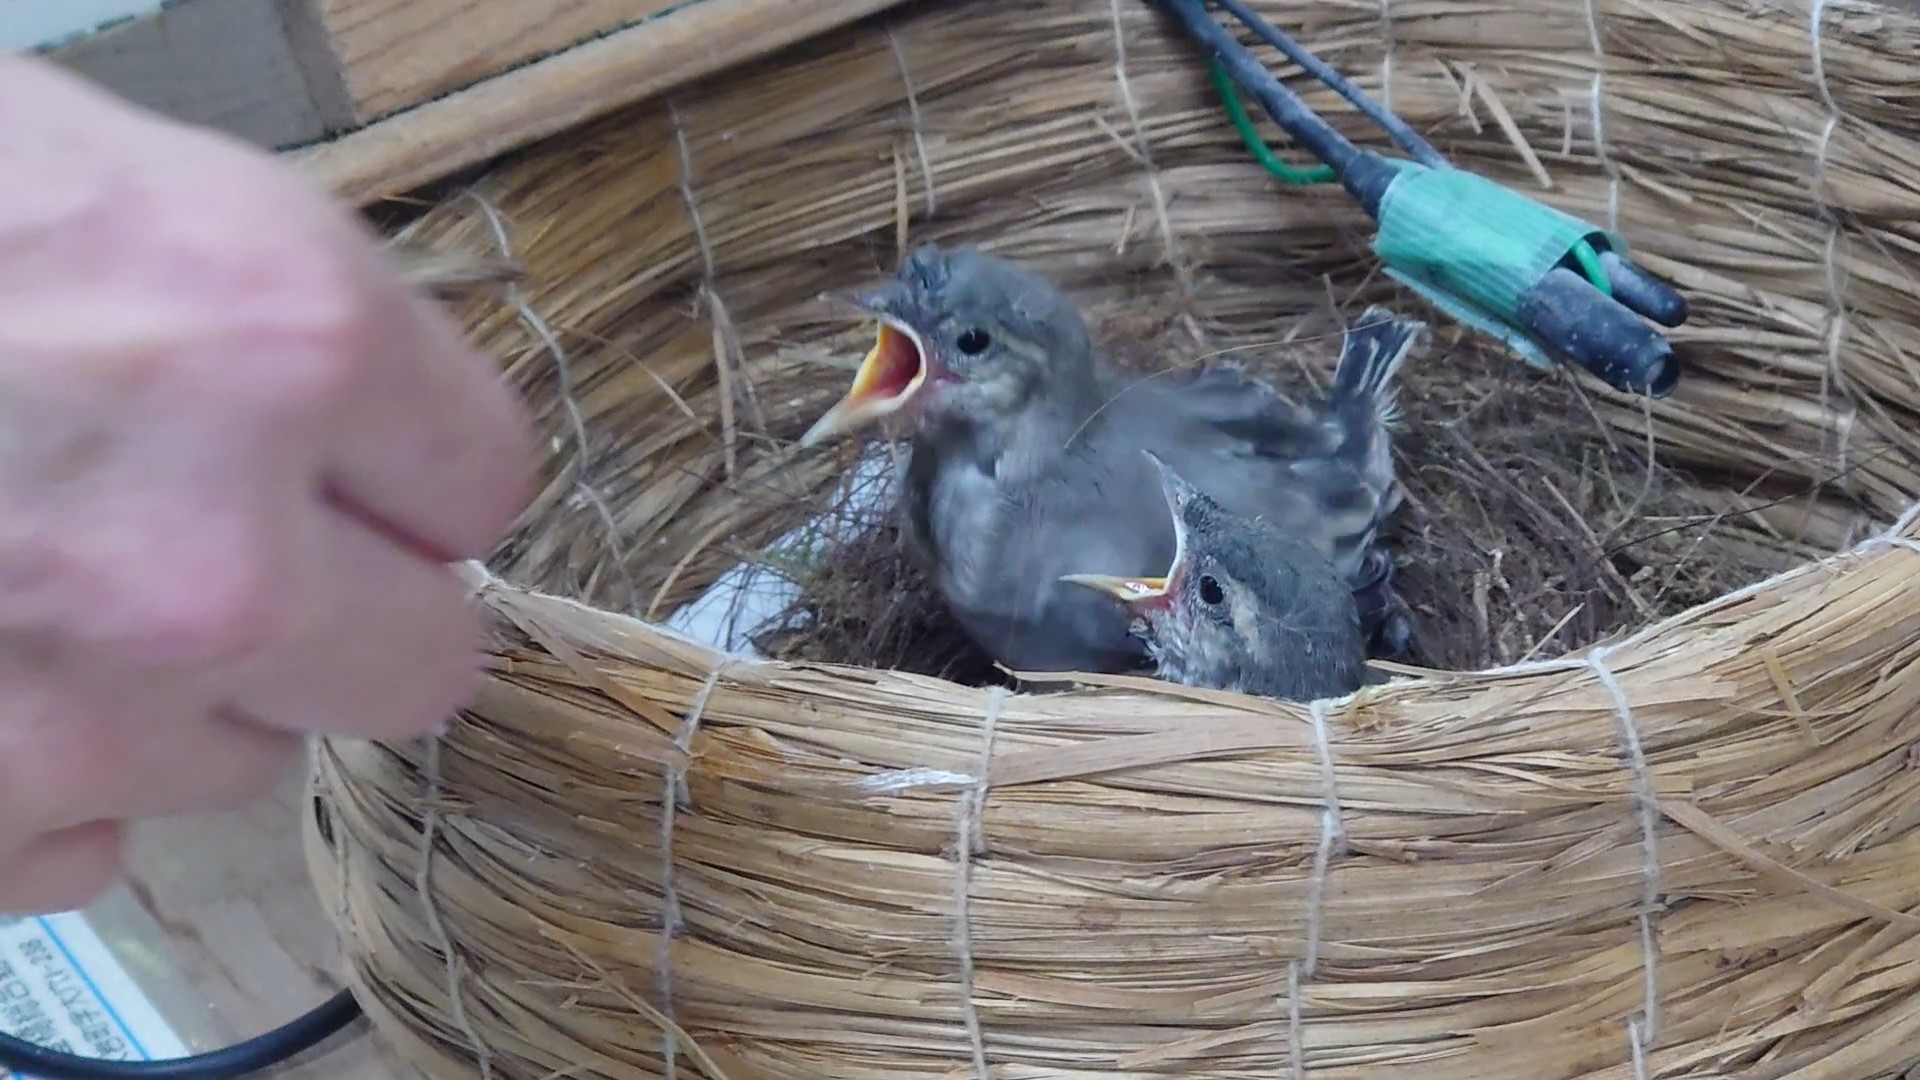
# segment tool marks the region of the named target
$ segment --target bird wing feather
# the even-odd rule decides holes
[[[1305,536],[1329,555],[1344,575],[1357,576],[1383,516],[1391,510],[1396,492],[1389,473],[1385,485],[1370,467],[1375,440],[1372,431],[1349,422],[1346,410],[1304,407],[1288,402],[1267,386],[1233,369],[1206,371],[1190,379],[1141,384],[1114,401],[1114,417],[1101,430],[1116,441],[1141,442],[1165,456],[1175,468],[1228,509],[1247,516],[1262,518]]]
[[[1063,467],[1036,485],[1022,488],[1001,484],[963,447],[916,455],[923,465],[910,469],[902,501],[916,545],[939,556],[931,564],[950,611],[974,639],[1007,666],[1032,670],[1120,671],[1138,668],[1145,660],[1144,644],[1128,632],[1129,618],[1115,602],[1083,587],[1059,581],[1063,574],[1090,572],[1137,574],[1171,559],[1171,524],[1118,527],[1114,517],[1137,499],[1115,497],[1114,486],[1096,463],[1076,454],[1063,460]]]

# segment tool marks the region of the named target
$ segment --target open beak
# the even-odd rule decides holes
[[[1171,603],[1174,583],[1180,578],[1185,561],[1186,532],[1180,511],[1189,488],[1160,458],[1151,451],[1142,451],[1153,462],[1171,513],[1175,536],[1175,553],[1167,574],[1162,577],[1135,577],[1092,574],[1064,574],[1060,580],[1099,590],[1116,598],[1132,610],[1167,607]]]
[[[864,426],[904,408],[924,386],[930,372],[922,340],[912,328],[897,319],[881,315],[874,346],[866,354],[847,393],[800,438],[803,449]]]
[[[1088,587],[1107,593],[1134,610],[1164,605],[1168,602],[1167,577],[1127,577],[1092,574],[1070,574],[1061,576],[1060,580]]]

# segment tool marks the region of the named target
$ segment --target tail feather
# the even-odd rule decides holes
[[[1428,338],[1428,328],[1423,322],[1394,315],[1388,308],[1375,304],[1347,324],[1341,356],[1335,371],[1329,398],[1335,408],[1345,404],[1363,402],[1369,403],[1375,422],[1383,426],[1394,424],[1400,417],[1393,379],[1410,352]]]
[[[1374,649],[1389,656],[1402,655],[1412,644],[1412,623],[1393,585],[1393,557],[1378,537],[1379,527],[1401,502],[1404,493],[1394,473],[1389,432],[1401,417],[1393,378],[1414,348],[1426,342],[1429,330],[1423,322],[1398,316],[1383,306],[1372,306],[1348,323],[1327,409],[1345,431],[1342,454],[1359,468],[1367,489],[1376,500],[1369,528],[1340,540],[1357,546],[1361,552],[1352,582],[1363,617],[1363,624]]]

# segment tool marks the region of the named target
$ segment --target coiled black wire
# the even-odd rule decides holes
[[[161,1061],[133,1062],[93,1058],[55,1051],[0,1033],[0,1066],[31,1080],[235,1080],[281,1065],[349,1026],[363,1014],[351,992],[343,990],[325,1003],[282,1027],[235,1045],[197,1055]]]

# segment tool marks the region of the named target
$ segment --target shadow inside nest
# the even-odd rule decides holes
[[[1723,510],[1730,494],[1747,503],[1812,494],[1689,475],[1649,455],[1648,438],[1609,428],[1573,376],[1539,373],[1441,324],[1433,341],[1399,376],[1402,420],[1395,436],[1396,459],[1407,496],[1384,532],[1396,555],[1398,587],[1413,612],[1417,635],[1409,664],[1445,670],[1474,670],[1560,655],[1696,605],[1822,553]],[[794,574],[802,596],[755,638],[756,648],[778,659],[849,664],[927,674],[975,685],[1014,682],[965,637],[905,548],[885,505]],[[1165,357],[1205,355],[1176,319],[1136,304],[1115,306],[1118,317],[1092,319],[1101,340],[1135,343],[1113,361],[1133,371],[1165,367]],[[1234,359],[1296,399],[1316,397],[1338,347],[1326,333],[1292,342],[1235,348]]]

